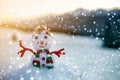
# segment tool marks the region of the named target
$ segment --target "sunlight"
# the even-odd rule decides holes
[[[120,7],[120,1],[116,0],[104,0],[106,1],[102,0],[0,0],[0,13],[1,13],[0,17],[7,18],[13,18],[11,19],[18,17],[27,17],[32,16],[45,15],[50,13],[53,14],[60,14],[70,11],[74,10],[78,8],[83,8],[91,10],[91,9],[104,8],[106,9],[116,7]]]

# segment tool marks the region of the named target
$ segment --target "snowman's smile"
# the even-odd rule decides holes
[[[45,45],[39,45],[39,47],[44,48],[47,46],[47,42]]]

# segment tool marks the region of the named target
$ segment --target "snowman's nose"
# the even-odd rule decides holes
[[[44,42],[42,41],[41,40],[40,45],[44,45]]]

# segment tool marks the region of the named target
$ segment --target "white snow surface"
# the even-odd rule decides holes
[[[102,40],[100,39],[80,36],[76,36],[58,33],[52,33],[53,38],[53,42],[52,47],[50,50],[52,51],[57,50],[64,47],[65,49],[65,55],[61,55],[61,56],[59,59],[58,57],[54,55],[55,59],[55,68],[51,70],[44,69],[40,69],[32,66],[30,63],[31,58],[32,54],[30,52],[26,52],[24,56],[22,58],[16,53],[21,49],[19,46],[19,40],[22,40],[24,45],[25,46],[30,48],[34,50],[32,46],[32,33],[27,33],[19,31],[14,29],[0,28],[0,80],[120,80],[120,50],[118,49],[112,49],[102,48]],[[12,35],[16,35],[17,37],[17,41],[13,41],[12,39]]]

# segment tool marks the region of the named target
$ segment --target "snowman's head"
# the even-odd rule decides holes
[[[49,33],[49,32],[46,27],[47,26],[42,25],[40,26],[38,26],[37,29],[36,28],[34,32],[33,33],[33,37],[32,35],[33,39],[32,43],[33,47],[37,50],[48,49],[51,47],[52,42],[52,38]]]

